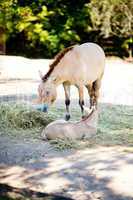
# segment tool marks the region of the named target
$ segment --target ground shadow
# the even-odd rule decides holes
[[[73,198],[76,200],[95,200],[99,199],[104,200],[133,200],[133,194],[131,190],[126,193],[123,192],[124,188],[133,187],[133,179],[132,175],[133,167],[133,153],[125,151],[125,148],[129,145],[126,135],[128,130],[130,137],[130,142],[132,142],[132,121],[133,117],[132,113],[133,109],[132,107],[126,107],[116,106],[109,104],[102,104],[100,107],[100,114],[98,136],[102,138],[103,142],[107,139],[109,142],[114,136],[114,140],[119,139],[122,145],[126,146],[102,147],[87,148],[80,150],[67,150],[62,152],[56,151],[43,141],[39,140],[36,142],[28,139],[21,141],[13,140],[9,138],[1,139],[0,144],[0,181],[1,185],[0,196],[11,192],[18,191],[18,194],[23,195],[32,195],[28,198],[36,196],[40,194],[44,195],[44,199],[47,198],[66,198],[56,195],[59,194]],[[58,117],[62,116],[64,111],[64,106],[59,104],[57,107],[59,113]],[[53,188],[55,196],[50,195],[44,192],[51,193],[46,190]],[[113,188],[111,185],[116,178],[120,178],[117,185],[117,180]],[[77,117],[77,107],[73,112],[74,116],[78,118],[80,114]],[[21,189],[16,189],[18,183]],[[12,188],[8,185],[14,186]],[[127,174],[124,175],[125,171]],[[125,182],[123,185],[122,181]]]
[[[110,186],[114,179],[118,178],[114,174],[122,173],[121,168],[128,167],[133,170],[132,163],[133,157],[132,153],[126,154],[121,151],[117,148],[111,149],[106,147],[106,148],[95,149],[91,149],[86,151],[80,152],[71,152],[71,154],[56,152],[51,153],[50,155],[40,161],[38,160],[32,163],[28,163],[24,166],[20,165],[4,165],[0,167],[0,182],[5,183],[11,185],[17,184],[21,185],[22,191],[21,189],[6,187],[6,185],[0,185],[0,195],[5,194],[2,192],[6,191],[6,192],[10,189],[17,192],[22,195],[30,195],[28,197],[35,197],[40,197],[36,195],[42,194],[45,198],[48,197],[52,198],[49,194],[32,192],[40,189],[40,192],[43,191],[47,192],[47,188],[51,188],[55,191],[57,186],[57,192],[54,192],[55,194],[60,194],[66,197],[66,196],[74,198],[76,200],[96,200],[100,199],[107,200],[133,200],[133,194],[132,196],[131,191],[129,195],[124,193],[123,192],[123,188],[119,188],[119,182],[117,186],[118,188],[114,188]],[[124,188],[127,188],[133,184],[132,174],[128,174],[128,180],[126,185],[124,185]],[[59,200],[65,197],[57,196]],[[35,167],[39,165],[41,167]],[[56,195],[54,197],[56,200]],[[24,189],[29,188],[26,190]],[[131,173],[131,171],[128,172]]]
[[[64,196],[58,195],[50,194],[39,192],[34,191],[29,189],[23,189],[12,187],[6,184],[0,184],[0,200],[16,200],[16,199],[20,200],[24,200],[26,199],[30,200],[34,199],[32,200],[38,200],[36,199],[41,200],[72,200],[72,198],[62,197]]]

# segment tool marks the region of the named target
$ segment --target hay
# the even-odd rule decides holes
[[[77,140],[71,140],[66,138],[64,139],[57,138],[59,139],[51,140],[49,141],[51,145],[53,145],[55,149],[61,151],[71,149],[79,149],[80,147],[80,142]]]
[[[92,140],[88,142],[86,141],[79,141],[75,143],[68,141],[61,141],[63,140],[53,141],[53,145],[57,149],[81,148],[89,147],[96,145],[121,145],[123,144],[128,146],[133,144],[133,106],[122,106],[107,104],[99,104],[99,111],[100,113],[99,118],[98,129],[96,137]],[[52,106],[47,114],[36,110],[26,105],[9,103],[4,103],[0,104],[0,135],[7,135],[11,137],[28,138],[32,139],[41,138],[41,133],[44,127],[52,121],[62,118],[64,115],[64,100],[57,106]],[[72,113],[71,121],[79,120],[81,116],[80,110],[78,105],[74,104],[71,109]],[[78,148],[77,146],[78,143]]]
[[[31,107],[28,106],[23,104],[3,103],[1,104],[0,105],[0,130],[4,130],[5,128],[14,129],[24,129],[22,130],[28,129],[43,127],[45,126],[53,120],[52,114],[50,114],[48,115],[42,112],[36,110]]]

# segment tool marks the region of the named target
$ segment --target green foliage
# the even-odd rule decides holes
[[[58,0],[57,1],[51,0],[46,1],[40,0],[30,1],[26,0],[17,1],[19,0],[1,0],[0,5],[0,26],[3,26],[5,30],[7,41],[7,50],[8,48],[12,51],[17,50],[17,46],[19,45],[19,50],[21,54],[25,53],[27,56],[36,57],[51,57],[65,47],[77,43],[81,43],[87,41],[97,42],[97,38],[103,37],[107,38],[111,36],[115,36],[123,38],[123,42],[133,35],[133,0],[93,0],[89,1],[85,0],[74,0],[70,1]],[[11,44],[13,40],[15,43]]]
[[[34,56],[33,54],[36,53],[45,57],[50,57],[52,56],[65,47],[72,44],[80,42],[81,38],[80,37],[81,28],[83,32],[84,31],[87,20],[88,13],[86,13],[85,6],[85,2],[77,1],[70,2],[58,1],[54,1],[50,0],[46,2],[40,0],[40,1],[29,2],[29,1],[17,1],[9,0],[11,1],[5,0],[6,11],[3,6],[4,13],[4,17],[1,17],[4,22],[5,19],[6,33],[7,35],[11,34],[7,42],[12,40],[14,38],[18,38],[21,34],[21,39],[23,39],[23,43],[25,43],[24,48],[26,48],[27,54],[29,51],[29,56]],[[10,19],[6,16],[11,14]],[[72,8],[72,3],[76,5]],[[12,47],[15,49],[15,45]],[[30,54],[31,50],[32,51],[31,55]],[[13,34],[10,33],[13,32]]]
[[[15,15],[15,9],[17,2],[17,0],[1,0],[0,3],[0,27],[3,26],[6,31],[6,35],[8,35],[8,34],[13,32],[13,18]]]
[[[128,45],[127,40],[128,42],[129,38],[133,37],[133,1],[131,0],[100,0],[102,1],[96,0],[92,0],[91,3],[87,4],[87,6],[90,12],[91,19],[93,30],[99,30],[102,36],[107,38],[114,35],[119,37],[123,38],[123,40],[122,47],[127,48],[125,49],[129,50],[129,47],[124,45],[126,40],[126,45],[127,43]]]

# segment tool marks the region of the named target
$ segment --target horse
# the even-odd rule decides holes
[[[62,120],[57,120],[48,124],[42,132],[42,138],[46,140],[47,139],[51,140],[54,139],[75,139],[89,139],[95,136],[96,136],[98,119],[98,110],[96,109],[92,109],[90,113],[88,113],[86,117],[83,119],[77,122],[70,122],[60,119]],[[85,111],[87,111],[87,108],[84,107]]]
[[[101,80],[103,76],[105,65],[105,54],[102,48],[98,45],[94,43],[82,43],[84,44],[71,46],[65,49],[56,55],[54,61],[50,64],[48,72],[44,75],[40,72],[41,82],[38,87],[38,93],[39,95],[38,102],[42,103],[44,107],[44,111],[48,111],[48,106],[52,104],[56,100],[57,94],[56,87],[62,83],[64,88],[65,93],[66,115],[66,120],[70,119],[69,107],[70,103],[70,85],[74,85],[78,88],[79,96],[79,104],[81,108],[82,116],[83,118],[84,114],[84,98],[83,85],[87,88],[90,99],[90,108],[97,107],[100,85],[101,87]]]

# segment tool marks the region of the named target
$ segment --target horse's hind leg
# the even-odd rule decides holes
[[[88,84],[87,86],[86,84],[86,88],[87,88],[90,99],[90,110],[92,107],[93,103],[93,99],[92,88],[92,84]]]
[[[81,108],[82,116],[83,119],[84,117],[84,107],[83,109],[84,103],[84,99],[83,86],[81,85],[82,86],[77,86],[79,94],[79,104]]]
[[[69,108],[70,102],[70,85],[66,82],[64,82],[63,85],[65,93],[65,98],[66,112],[65,119],[68,121],[70,118]]]
[[[92,90],[92,106],[95,106],[96,109],[98,104],[99,90],[101,86],[101,79],[97,79],[94,83],[93,81]]]
[[[90,96],[90,108],[94,107],[97,108],[99,94],[99,90],[101,85],[101,79],[98,79],[95,81],[90,85],[90,84],[86,86],[89,94]]]

